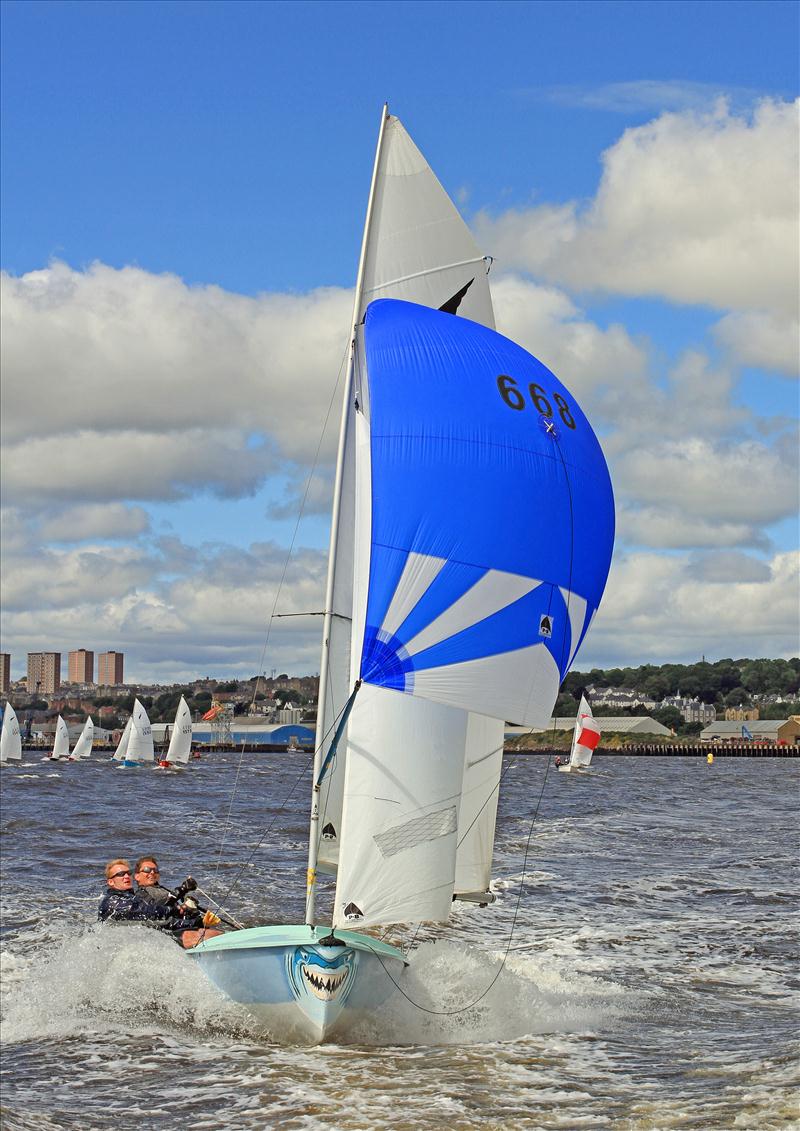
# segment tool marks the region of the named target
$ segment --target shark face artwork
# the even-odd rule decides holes
[[[331,947],[312,949],[301,946],[287,953],[286,960],[287,976],[295,997],[299,1003],[316,1001],[343,1004],[353,983],[358,957],[356,951],[349,948]]]

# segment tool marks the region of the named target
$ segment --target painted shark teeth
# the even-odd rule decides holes
[[[303,964],[302,971],[305,982],[313,994],[321,1000],[331,1000],[337,993],[346,979],[349,971],[345,968],[331,972],[327,972],[318,967],[313,967]]]

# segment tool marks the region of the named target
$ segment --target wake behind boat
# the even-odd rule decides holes
[[[613,497],[607,468],[596,437],[572,395],[540,361],[495,331],[486,258],[400,121],[383,110],[358,275],[336,473],[321,663],[317,740],[314,764],[304,925],[259,927],[224,935],[195,948],[190,954],[215,984],[262,1019],[275,1034],[318,1041],[340,1034],[382,1006],[396,990],[408,959],[401,951],[360,932],[363,928],[447,920],[455,898],[488,903],[505,719],[540,726],[550,717],[561,680],[573,662],[602,596],[613,548]],[[320,873],[337,877],[330,924],[321,927],[316,898]],[[591,531],[591,554],[574,554],[577,529]]]

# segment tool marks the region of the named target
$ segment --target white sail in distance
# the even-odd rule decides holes
[[[192,721],[190,709],[185,699],[182,695],[177,709],[166,757],[166,761],[176,764],[187,764],[190,755],[192,739]]]
[[[0,732],[0,761],[4,762],[21,760],[22,755],[22,746],[20,728],[16,713],[10,702],[6,703],[3,713],[2,728]]]
[[[54,759],[65,759],[69,757],[69,735],[67,726],[63,718],[59,714],[56,726],[53,749],[50,757]]]
[[[126,755],[127,760],[142,763],[149,763],[154,761],[154,744],[150,720],[144,707],[138,699],[135,700],[131,718],[132,724]]]
[[[88,758],[91,754],[94,736],[94,724],[90,715],[86,721],[82,731],[74,747],[72,754],[75,759],[79,759]]]
[[[126,759],[128,746],[133,726],[132,715],[127,721],[126,725],[122,733],[120,740],[112,757],[112,760],[122,761]]]
[[[591,762],[594,751],[599,742],[601,735],[600,727],[592,715],[591,708],[583,695],[582,695],[577,716],[570,757],[570,766],[581,768],[588,768]]]

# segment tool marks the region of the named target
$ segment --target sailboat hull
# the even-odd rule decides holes
[[[374,1012],[394,994],[407,962],[400,950],[367,936],[346,931],[336,931],[337,946],[321,945],[331,928],[302,926],[253,927],[215,937],[188,952],[207,976],[225,995],[243,1006],[279,1040],[317,1043],[343,1036],[374,1018]]]

